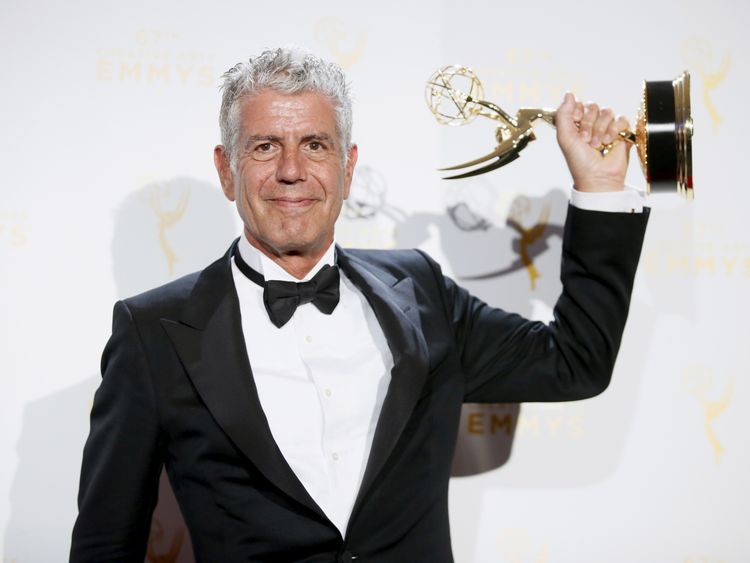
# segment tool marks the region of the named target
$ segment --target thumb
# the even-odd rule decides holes
[[[626,142],[625,140],[621,139],[616,139],[614,143],[610,154],[616,155],[620,158],[623,158],[627,162],[629,158],[630,151],[633,146],[630,142]]]

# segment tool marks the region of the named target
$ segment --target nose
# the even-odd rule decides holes
[[[288,184],[290,185],[305,180],[305,174],[306,174],[303,156],[298,148],[293,148],[285,147],[279,160],[276,172],[276,178],[279,183]]]

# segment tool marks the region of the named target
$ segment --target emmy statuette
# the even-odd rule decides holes
[[[675,190],[689,200],[693,200],[692,155],[693,123],[690,104],[690,75],[684,72],[673,81],[644,81],[642,97],[634,131],[621,131],[617,140],[635,144],[649,192],[670,192]],[[540,119],[554,127],[556,110],[548,108],[520,108],[514,117],[495,104],[485,100],[481,83],[470,68],[452,64],[436,71],[426,84],[426,102],[440,124],[461,125],[469,122],[479,115],[500,122],[495,133],[497,145],[492,152],[474,160],[442,169],[448,171],[463,171],[445,179],[465,178],[495,170],[516,159],[529,142],[535,139],[533,124]],[[605,156],[612,149],[612,143],[596,148]]]

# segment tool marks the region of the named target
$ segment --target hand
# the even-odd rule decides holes
[[[569,91],[557,111],[555,122],[558,142],[564,155],[573,179],[575,188],[580,191],[597,192],[622,191],[628,164],[628,157],[631,144],[620,139],[617,132],[629,129],[629,124],[626,118],[622,116],[614,117],[613,111],[608,108],[600,109],[596,103],[582,104]],[[604,156],[600,153],[597,147],[614,142],[611,152]]]

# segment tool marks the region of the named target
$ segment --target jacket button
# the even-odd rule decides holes
[[[357,556],[348,551],[343,551],[339,556],[339,560],[338,558],[339,563],[352,563],[357,560],[359,560]]]

